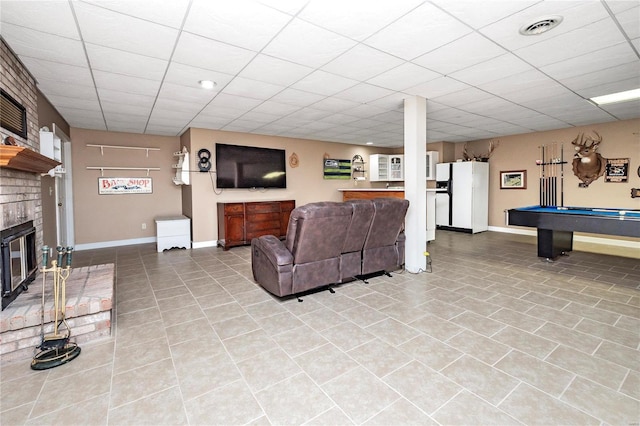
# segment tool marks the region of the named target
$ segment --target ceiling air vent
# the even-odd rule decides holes
[[[549,31],[559,25],[562,21],[563,17],[555,15],[539,18],[528,24],[523,25],[519,30],[520,34],[528,36],[539,35]]]

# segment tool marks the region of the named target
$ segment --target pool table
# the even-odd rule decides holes
[[[551,206],[530,206],[507,210],[507,225],[533,227],[537,228],[537,236],[538,256],[548,259],[554,259],[568,251],[572,251],[573,232],[582,232],[624,236],[640,238],[640,210],[632,209],[601,208],[563,207]]]

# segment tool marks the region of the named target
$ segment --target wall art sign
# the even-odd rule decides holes
[[[109,178],[102,177],[98,178],[99,192],[100,195],[129,194],[148,194],[152,193],[152,178],[148,177],[124,178]]]
[[[526,170],[520,170],[516,171],[500,171],[500,189],[526,189]]]
[[[628,182],[629,162],[629,158],[618,158],[616,159],[607,159],[606,167],[605,182]]]
[[[325,159],[324,162],[323,175],[324,179],[341,180],[347,180],[351,178],[351,160],[347,159]]]

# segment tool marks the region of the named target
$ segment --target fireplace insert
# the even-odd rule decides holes
[[[37,272],[36,250],[35,246],[36,240],[36,230],[33,224],[33,220],[19,225],[0,231],[1,255],[0,271],[2,290],[2,311],[23,291],[28,289],[28,285],[34,280]]]

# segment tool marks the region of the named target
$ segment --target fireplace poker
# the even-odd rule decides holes
[[[50,247],[44,246],[42,271],[43,277],[43,289],[41,327],[42,336],[41,344],[37,347],[40,351],[35,355],[31,363],[31,368],[35,370],[42,370],[52,368],[69,362],[77,357],[82,349],[75,343],[70,341],[71,331],[66,319],[66,281],[70,274],[71,268],[73,247],[57,247],[57,258],[51,261],[51,267],[47,268]],[[44,321],[46,274],[51,273],[53,277],[54,320],[53,325],[53,334],[44,335]],[[66,332],[62,333],[59,328],[64,325]],[[66,255],[66,266],[61,266]]]

